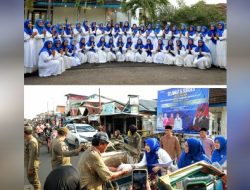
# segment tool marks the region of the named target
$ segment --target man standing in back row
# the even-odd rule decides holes
[[[177,137],[173,136],[172,131],[172,126],[168,125],[166,126],[165,127],[165,135],[161,137],[160,142],[161,148],[162,148],[170,155],[171,159],[177,162],[179,159],[181,153],[181,149],[179,141]]]
[[[40,181],[38,175],[39,163],[38,144],[37,140],[32,135],[33,129],[30,125],[26,125],[24,128],[24,144],[25,142],[24,149],[24,158],[25,168],[27,172],[27,176],[28,180],[33,186],[35,190],[41,190],[41,186]]]

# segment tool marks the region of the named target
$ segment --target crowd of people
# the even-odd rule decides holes
[[[200,161],[204,161],[217,167],[222,170],[226,170],[227,156],[227,140],[222,136],[218,136],[213,140],[207,137],[207,131],[204,127],[200,131],[200,139],[196,138],[188,138],[185,142],[183,152],[178,138],[173,134],[171,125],[165,126],[165,135],[159,139],[150,137],[145,139],[144,144],[143,155],[140,159],[141,151],[142,137],[138,134],[136,125],[131,125],[129,128],[128,138],[125,140],[121,135],[119,130],[116,130],[111,140],[118,140],[127,143],[135,149],[137,153],[132,154],[133,158],[132,163],[122,164],[117,168],[106,165],[100,153],[104,153],[111,142],[106,132],[100,131],[93,136],[92,142],[92,146],[86,149],[81,155],[78,162],[77,168],[71,166],[70,156],[77,156],[83,147],[81,146],[74,150],[69,150],[64,141],[69,132],[66,127],[62,127],[58,128],[58,136],[52,141],[51,158],[51,165],[52,169],[45,182],[44,189],[55,189],[52,187],[57,187],[57,189],[83,190],[90,189],[102,189],[103,183],[117,178],[132,171],[133,169],[146,167],[152,181],[158,177]],[[24,129],[25,145],[25,168],[27,172],[27,176],[29,181],[36,190],[41,190],[41,185],[38,175],[39,165],[39,154],[38,141],[33,136],[34,128],[27,124]],[[38,126],[35,131],[37,134]],[[151,187],[153,183],[149,183]]]
[[[117,22],[113,27],[109,21],[105,27],[102,22],[97,26],[96,22],[92,22],[90,26],[86,20],[83,23],[77,22],[74,27],[71,23],[66,25],[60,24],[52,25],[51,21],[45,21],[39,19],[35,21],[34,29],[31,20],[25,20],[24,25],[24,73],[31,73],[38,69],[40,77],[45,77],[53,75],[59,75],[67,69],[86,63],[103,63],[115,61],[118,62],[128,62],[151,63],[191,67],[195,67],[201,69],[209,69],[212,65],[226,69],[227,62],[226,58],[227,48],[227,32],[224,22],[219,22],[216,24],[211,24],[209,29],[205,26],[188,26],[182,23],[180,27],[174,26],[167,24],[163,29],[159,23],[153,28],[152,24],[138,26],[134,23],[131,27],[129,22],[125,21],[122,27]]]

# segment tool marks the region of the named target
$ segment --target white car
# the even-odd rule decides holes
[[[66,137],[66,141],[70,144],[72,144],[76,146],[77,147],[82,143],[89,143],[91,142],[93,137],[97,132],[97,130],[95,128],[88,124],[83,124],[75,123],[73,124],[67,124],[66,126],[69,130],[69,132],[67,136]]]

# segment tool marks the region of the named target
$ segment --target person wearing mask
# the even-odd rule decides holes
[[[181,154],[180,158],[177,165],[178,165],[178,168],[182,168],[190,165],[203,160],[210,164],[212,164],[212,163],[208,157],[206,155],[200,141],[198,139],[192,138],[188,138],[184,145],[184,150]]]
[[[24,130],[24,163],[27,175],[28,180],[35,190],[41,190],[41,185],[38,174],[39,166],[39,161],[38,144],[37,140],[33,136],[32,134],[33,130],[32,126],[28,125],[25,125]]]
[[[90,147],[86,150],[84,152],[81,156],[78,163],[77,167],[79,172],[80,172],[80,178],[81,190],[102,190],[103,188],[103,184],[108,181],[111,180],[115,179],[123,175],[128,173],[128,171],[127,170],[121,171],[117,171],[117,168],[111,167],[107,167],[104,162],[102,156],[101,158],[101,153],[105,152],[109,143],[109,139],[107,134],[104,132],[97,132],[93,137],[92,142],[92,146]]]
[[[161,148],[163,148],[170,156],[172,160],[176,163],[179,159],[181,152],[180,142],[179,141],[177,137],[172,134],[172,126],[168,125],[166,126],[165,127],[165,135],[161,137],[160,142]]]
[[[211,158],[212,153],[214,150],[214,141],[211,139],[207,137],[207,129],[205,128],[201,128],[200,133],[199,131],[200,140],[206,155],[207,155],[208,158]]]
[[[70,157],[73,156],[78,156],[79,153],[84,146],[82,145],[80,145],[77,149],[73,150],[68,150],[68,147],[65,142],[65,139],[69,131],[68,130],[66,127],[62,127],[58,129],[58,134],[57,138],[52,141],[51,148],[51,152],[52,154],[51,159],[51,163],[52,169],[53,169],[60,166],[71,165]]]

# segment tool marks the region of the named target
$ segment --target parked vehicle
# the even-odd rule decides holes
[[[66,126],[69,130],[69,132],[66,138],[66,141],[70,144],[75,145],[77,147],[82,143],[89,143],[91,142],[93,137],[97,132],[97,130],[95,128],[88,124],[83,124],[75,123],[73,124],[67,124]]]

